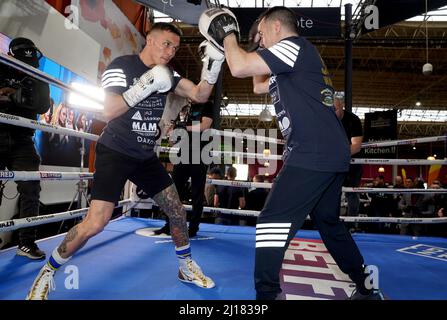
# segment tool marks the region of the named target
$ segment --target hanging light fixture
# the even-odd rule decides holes
[[[426,62],[423,66],[422,71],[424,75],[430,75],[433,71],[433,66],[432,64],[428,62],[428,25],[427,27],[428,21],[428,15],[427,17],[428,9],[427,0],[425,0],[426,11],[425,14],[426,40]]]
[[[259,116],[259,120],[262,121],[268,122],[272,121],[273,117],[270,111],[268,110],[267,105],[266,105],[264,109],[261,112]]]

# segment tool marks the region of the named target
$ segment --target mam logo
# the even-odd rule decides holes
[[[152,135],[155,135],[157,132],[157,124],[155,123],[137,122],[133,122],[132,125],[132,131],[142,134],[146,134],[148,133]]]
[[[354,288],[352,283],[348,276],[341,271],[324,245],[321,240],[299,239],[297,238],[292,240],[286,252],[280,273],[281,286],[286,300],[343,300],[348,298],[351,294]]]

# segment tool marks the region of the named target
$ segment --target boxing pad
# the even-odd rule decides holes
[[[155,92],[163,93],[168,91],[172,88],[174,81],[173,73],[167,66],[163,65],[156,65],[151,69],[144,73],[140,78],[136,80],[135,84],[122,94],[123,98],[130,108],[134,107],[140,102]]]
[[[251,27],[248,36],[248,42],[247,51],[250,52],[256,51],[259,48],[260,44],[260,36],[258,32],[258,26],[259,22],[260,21],[256,20]]]
[[[201,80],[206,80],[210,84],[216,84],[221,68],[222,64],[225,59],[223,52],[216,48],[213,44],[206,40],[204,40],[199,46],[198,51],[200,56],[203,63],[202,71],[201,76]]]
[[[235,16],[229,9],[225,8],[213,8],[207,10],[202,13],[199,19],[199,30],[204,37],[209,41],[216,47],[222,51],[224,51],[223,42],[224,38],[230,34],[234,32],[238,38],[240,33],[238,24],[237,20]]]

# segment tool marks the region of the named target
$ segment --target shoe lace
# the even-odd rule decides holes
[[[39,282],[38,287],[38,292],[40,292],[40,297],[42,300],[46,299],[50,291],[55,291],[56,287],[54,279],[54,272],[49,270],[44,272]]]
[[[191,272],[204,283],[206,282],[206,278],[205,276],[198,265],[192,260],[188,260],[187,263],[188,270]]]

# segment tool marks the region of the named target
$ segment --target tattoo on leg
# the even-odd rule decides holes
[[[71,228],[62,242],[59,246],[58,248],[58,252],[63,258],[67,258],[73,254],[75,252],[80,249],[86,244],[87,240],[82,241],[80,245],[73,250],[72,251],[74,252],[72,252],[67,255],[67,244],[71,242],[78,237],[78,231],[77,229],[78,225],[77,225],[72,228]]]
[[[59,254],[63,255],[64,254],[67,252],[67,244],[73,240],[75,239],[78,234],[77,229],[77,225],[70,229],[66,236],[58,248],[58,250]]]
[[[172,238],[174,242],[177,247],[183,246],[188,244],[189,242],[186,219],[186,212],[181,202],[177,191],[174,184],[171,185],[156,195],[155,194],[154,199],[158,205],[169,218],[170,220],[170,227]]]

